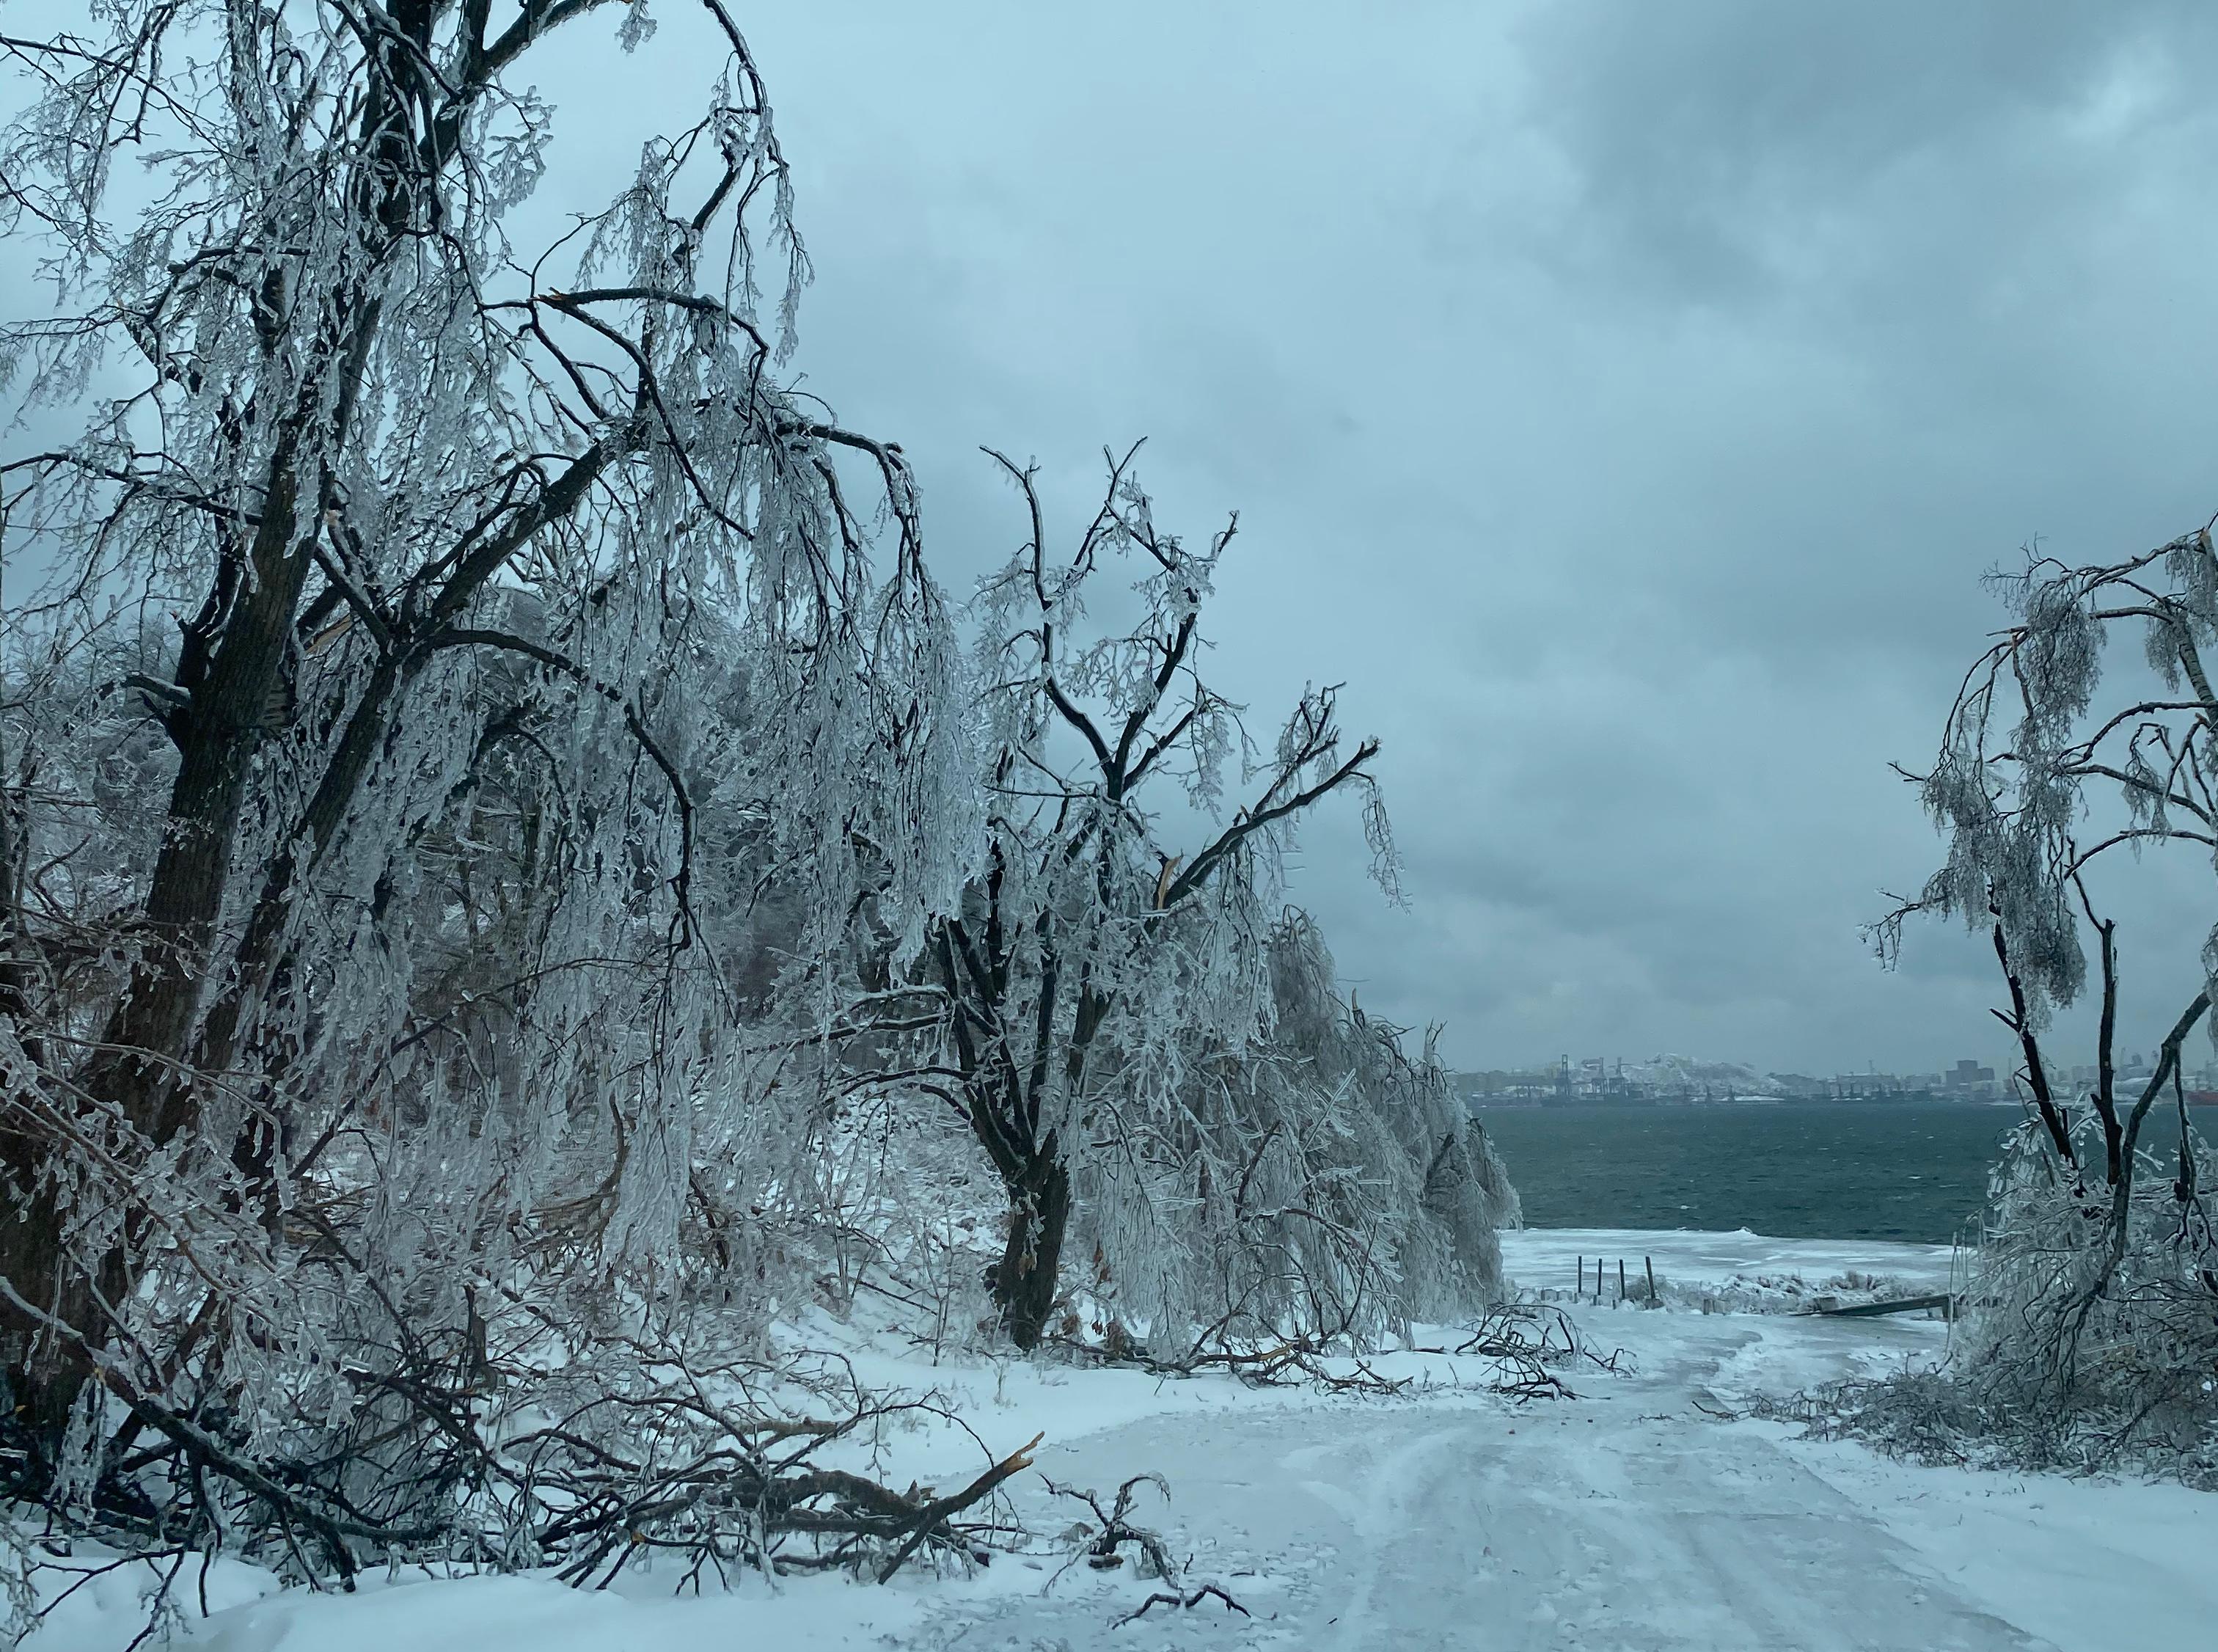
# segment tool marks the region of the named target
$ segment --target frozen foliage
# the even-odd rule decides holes
[[[1267,750],[1193,669],[1216,557],[1158,532],[1124,470],[1071,562],[1032,543],[980,597],[974,654],[925,568],[914,486],[898,448],[841,427],[790,383],[796,300],[807,271],[784,159],[752,57],[721,0],[703,6],[721,53],[692,125],[649,140],[616,200],[532,245],[551,115],[528,87],[540,42],[603,11],[626,51],[654,34],[638,0],[112,0],[77,34],[0,43],[28,95],[0,151],[0,212],[45,250],[57,314],[9,330],[1,365],[31,399],[91,412],[78,441],[1,463],[0,924],[0,1492],[143,1556],[237,1550],[295,1581],[344,1581],[371,1557],[555,1570],[581,1583],[669,1548],[698,1570],[969,1560],[1013,1453],[963,1487],[893,1492],[834,1459],[920,1402],[875,1393],[788,1335],[811,1300],[844,1304],[889,1258],[935,1276],[939,1338],[977,1320],[934,1197],[951,1102],[991,1163],[1010,1220],[994,1307],[1020,1344],[1047,1326],[1066,1230],[1092,1258],[1085,1289],[1155,1329],[1349,1338],[1490,1295],[1514,1196],[1432,1060],[1338,1002],[1315,933],[1282,911],[1279,874],[1298,817],[1332,791],[1360,792],[1380,882],[1396,872],[1364,745],[1343,752],[1330,689],[1310,692]],[[1083,587],[1111,556],[1138,562],[1138,626],[1084,641]],[[1148,799],[1170,786],[1215,827],[1178,858]]]
[[[2023,1061],[2015,1078],[2030,1115],[1997,1174],[1978,1267],[1945,1378],[1858,1394],[1855,1409],[1890,1438],[1976,1427],[2028,1461],[2091,1463],[2122,1451],[2159,1453],[2206,1475],[2218,1457],[2218,1240],[2205,1202],[2214,1166],[2185,1103],[2182,1046],[2211,1008],[2208,984],[2180,1010],[2147,1079],[2122,1095],[2114,1052],[2120,978],[2117,926],[2100,914],[2097,879],[2125,872],[2144,848],[2186,845],[2199,859],[2218,854],[2218,707],[2203,661],[2218,635],[2218,556],[2207,528],[2122,563],[2072,569],[2043,561],[1999,583],[2016,618],[1970,671],[1951,711],[1936,766],[1915,779],[1949,848],[1943,868],[1879,928],[1890,954],[1907,915],[1922,910],[1953,916],[1988,934],[2002,969]],[[2092,1087],[2077,1097],[2058,1090],[2047,1038],[2052,1009],[2073,1001],[2087,983],[2091,952],[2102,997]],[[2103,641],[2120,626],[2141,634],[2156,686],[2102,693]],[[2138,1145],[2148,1112],[2162,1104],[2177,1109],[2182,1141],[2175,1164],[2159,1164]],[[2218,966],[2218,928],[2204,957]]]
[[[2085,1178],[2061,1171],[2047,1136],[2031,1126],[2015,1135],[1995,1177],[1988,1227],[1972,1282],[1972,1302],[1950,1353],[1958,1406],[1976,1405],[1972,1432],[2012,1442],[2025,1459],[2075,1468],[2101,1467],[2120,1456],[2164,1467],[2218,1488],[2218,1251],[2200,1192],[2218,1173],[2209,1146],[2190,1130],[2183,1165],[2165,1165],[2143,1154],[2128,1189],[2122,1226],[2114,1220],[2108,1201],[2091,1200]],[[2081,1158],[2093,1161],[2103,1147],[2095,1120],[2081,1115],[2073,1137]]]
[[[1519,1202],[1488,1140],[1452,1091],[1429,1040],[1414,1057],[1404,1049],[1405,1034],[1339,997],[1321,932],[1298,912],[1283,920],[1270,939],[1271,1020],[1261,1049],[1238,1074],[1247,1105],[1229,1109],[1231,1119],[1253,1108],[1248,1130],[1268,1120],[1242,1170],[1243,1186],[1205,1207],[1204,1253],[1239,1258],[1236,1272],[1215,1270],[1227,1313],[1268,1325],[1331,1323],[1317,1282],[1333,1278],[1339,1320],[1363,1327],[1374,1317],[1448,1321],[1502,1294],[1499,1228],[1518,1224]],[[1332,1247],[1323,1243],[1329,1211],[1337,1229]],[[1383,1301],[1363,1302],[1366,1289],[1383,1291]]]
[[[1028,539],[977,598],[988,820],[982,872],[934,932],[907,1003],[936,1011],[944,1070],[924,1081],[969,1127],[1007,1189],[1008,1239],[993,1283],[1003,1322],[1021,1347],[1049,1332],[1071,1241],[1081,1264],[1075,1283],[1118,1315],[1180,1340],[1188,1323],[1332,1338],[1488,1297],[1498,1276],[1491,1225],[1509,1208],[1500,1171],[1453,1104],[1431,1050],[1412,1062],[1395,1039],[1333,998],[1329,963],[1306,921],[1281,917],[1284,863],[1304,814],[1336,791],[1361,795],[1375,874],[1391,892],[1397,866],[1369,769],[1376,742],[1344,749],[1333,689],[1307,692],[1267,748],[1251,744],[1236,708],[1203,680],[1200,614],[1232,525],[1198,550],[1158,528],[1125,455],[1071,552],[1051,554],[1032,472],[1002,460],[1029,510]],[[1086,624],[1089,582],[1118,564],[1137,568],[1128,628],[1095,630]],[[1208,821],[1192,849],[1174,851],[1165,812]]]
[[[592,1556],[640,1502],[685,1511],[708,1548],[748,1554],[825,1487],[777,1440],[835,1438],[876,1402],[778,1367],[734,1388],[759,1349],[826,1098],[791,1030],[824,1019],[840,945],[858,922],[904,956],[955,895],[974,837],[954,631],[921,564],[913,488],[898,451],[833,425],[780,382],[803,261],[772,117],[742,39],[711,3],[727,51],[693,126],[649,142],[620,197],[547,247],[519,247],[508,228],[544,171],[548,116],[525,86],[535,47],[593,4],[307,4],[122,0],[96,10],[96,37],[9,43],[36,94],[4,153],[11,227],[41,235],[64,314],[8,335],[28,393],[59,403],[115,382],[77,444],[7,463],[6,930],[0,1158],[14,1219],[0,1228],[14,1488],[154,1543],[245,1543],[305,1576],[347,1575],[362,1550],[408,1549],[507,1562]],[[916,1512],[846,1488],[847,1537],[896,1532]],[[127,192],[108,172],[123,153],[146,162]],[[768,1421],[824,1405],[817,1433]]]

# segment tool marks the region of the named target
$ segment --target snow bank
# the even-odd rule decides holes
[[[1625,1261],[1629,1280],[1639,1278],[1644,1258],[1652,1258],[1658,1275],[1682,1283],[1725,1286],[1738,1279],[1793,1276],[1813,1281],[1856,1273],[1897,1278],[1920,1295],[1948,1289],[1955,1252],[1951,1246],[1875,1241],[1777,1239],[1741,1230],[1725,1233],[1670,1230],[1595,1228],[1529,1228],[1501,1235],[1505,1269],[1516,1284],[1527,1289],[1570,1290],[1581,1257],[1590,1272],[1596,1258],[1604,1260],[1610,1294],[1614,1295],[1616,1263]]]

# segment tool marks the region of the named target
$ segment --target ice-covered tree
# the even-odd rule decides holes
[[[93,409],[82,437],[0,465],[6,587],[0,912],[0,1302],[17,1496],[136,1496],[105,1475],[130,1453],[203,1477],[212,1463],[342,1572],[349,1544],[443,1540],[454,1499],[497,1470],[461,1461],[493,1302],[564,1320],[530,1293],[567,1257],[598,1287],[592,1318],[681,1300],[680,1233],[708,1222],[731,1281],[775,1295],[732,1218],[774,1208],[809,1141],[810,1090],[790,1052],[771,1072],[741,1028],[733,951],[767,887],[802,918],[780,938],[789,1027],[837,989],[841,933],[864,905],[884,948],[911,953],[957,889],[970,841],[950,625],[922,566],[912,482],[898,450],[841,428],[787,387],[795,301],[806,271],[785,164],[753,58],[720,0],[701,9],[716,41],[697,119],[645,142],[635,175],[604,211],[554,221],[533,203],[549,165],[553,110],[530,86],[543,41],[599,22],[628,50],[653,33],[641,0],[115,0],[46,35],[3,41],[26,96],[0,154],[8,231],[41,248],[55,310],[7,331],[5,365],[36,401]],[[391,1460],[412,1425],[446,1457],[428,1480]],[[510,1499],[520,1542],[555,1541]],[[375,1471],[346,1466],[369,1439],[387,1455]]]
[[[1433,1158],[1467,1171],[1459,1125],[1433,1093],[1414,1111],[1385,1090],[1348,1091],[1348,1071],[1273,1038],[1284,979],[1308,940],[1307,925],[1279,928],[1286,863],[1300,820],[1335,792],[1360,793],[1375,877],[1393,891],[1397,862],[1371,770],[1378,742],[1344,740],[1331,687],[1305,692],[1269,748],[1251,746],[1236,707],[1205,680],[1202,613],[1234,525],[1198,548],[1159,528],[1125,456],[1111,462],[1106,496],[1067,552],[1052,551],[1032,469],[994,456],[1017,485],[1028,516],[1025,543],[976,599],[988,820],[983,864],[959,909],[933,925],[922,978],[943,995],[948,1071],[932,1083],[974,1133],[1007,1190],[1009,1224],[993,1289],[1003,1326],[1021,1348],[1046,1332],[1074,1239],[1095,1294],[1169,1331],[1219,1313],[1228,1289],[1258,1313],[1287,1305],[1275,1287],[1236,1283],[1235,1251],[1316,1195],[1351,1218],[1360,1206],[1406,1213]],[[1286,1256],[1349,1261],[1329,1238],[1370,1227],[1309,1211],[1315,1227]],[[1122,565],[1137,571],[1130,591],[1108,593],[1130,622],[1097,627],[1087,613],[1104,574]],[[1332,1013],[1310,992],[1294,995],[1310,1044],[1330,1039]],[[1494,1281],[1490,1263],[1429,1256],[1422,1293],[1469,1261],[1481,1292]],[[1493,1243],[1490,1223],[1454,1231],[1481,1251]],[[1376,1292],[1360,1313],[1391,1317],[1391,1292]]]
[[[1945,865],[1880,927],[1881,947],[1892,954],[1912,912],[1954,916],[1989,939],[2009,994],[2002,1017],[2021,1048],[2017,1081],[2029,1116],[1998,1174],[1970,1325],[1958,1348],[1957,1368],[2031,1440],[2069,1439],[2083,1415],[2108,1409],[2145,1438],[2195,1414],[2215,1418],[2207,1383],[2218,1354],[2218,1243],[2205,1202],[2214,1166],[2185,1104],[2184,1050],[2213,1002],[2208,982],[2177,1008],[2150,1074],[2129,1086],[2120,1078],[2116,1043],[2122,981],[2118,928],[2104,913],[2099,877],[2131,876],[2134,860],[2162,851],[2218,864],[2218,703],[2206,663],[2218,641],[2218,556],[2207,527],[2119,563],[2072,568],[2043,557],[1996,581],[2012,618],[1970,669],[1949,711],[1937,761],[1911,778],[1948,845]],[[2099,1002],[2091,1084],[2076,1091],[2060,1078],[2052,1014],[2088,990],[2091,954]],[[2181,1140],[2175,1163],[2159,1165],[2141,1146],[2146,1121],[2159,1106],[2176,1111]],[[2121,633],[2141,641],[2147,669],[2105,679],[2105,645]],[[2218,917],[2218,897],[2184,916],[2198,928]],[[2205,971],[2218,975],[2218,928],[2203,951]]]

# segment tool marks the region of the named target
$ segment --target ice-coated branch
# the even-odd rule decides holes
[[[2010,1004],[1995,1013],[2020,1045],[2019,1081],[2031,1112],[1994,1177],[1966,1325],[1953,1345],[1944,1387],[1918,1394],[1906,1382],[1858,1401],[1860,1419],[1934,1438],[1955,1435],[1961,1414],[1979,1417],[1980,1450],[2017,1462],[2099,1463],[2128,1450],[2163,1456],[2162,1429],[2182,1439],[2212,1425],[2204,1374],[2218,1353],[2218,1235],[2201,1202],[2209,1154],[2186,1109],[2184,1043],[2209,1015],[2218,966],[2218,908],[2206,910],[2205,983],[2177,1016],[2131,1103],[2120,1096],[2121,927],[2097,908],[2091,876],[2123,877],[2147,848],[2190,845],[2207,863],[2218,848],[2210,773],[2218,748],[2218,705],[2203,660],[2218,635],[2218,556],[2209,525],[2117,562],[2070,568],[2046,557],[1995,581],[2016,621],[1979,653],[1950,705],[1936,761],[1921,773],[1905,769],[1946,842],[1946,859],[1917,897],[1899,901],[1872,931],[1891,960],[1912,913],[1949,915],[1988,929]],[[2091,1084],[2075,1107],[2059,1093],[2052,1013],[2082,991],[2091,948],[2100,984]],[[2169,1085],[2180,1114],[2179,1171],[2167,1186],[2150,1176],[2140,1146],[2145,1121]],[[2120,628],[2136,632],[2160,689],[2106,692],[2105,649]]]
[[[0,455],[0,550],[12,579],[0,642],[0,749],[38,762],[2,780],[0,1271],[9,1497],[64,1512],[84,1482],[107,1521],[135,1506],[198,1543],[220,1530],[306,1580],[344,1573],[323,1537],[511,1565],[580,1558],[697,1524],[724,1552],[798,1530],[857,1545],[959,1547],[957,1514],[891,1496],[867,1521],[835,1512],[864,1487],[761,1469],[740,1512],[723,1425],[697,1415],[675,1458],[636,1418],[670,1401],[666,1358],[686,1336],[759,1347],[763,1315],[804,1263],[820,1132],[869,1085],[935,1084],[947,1070],[895,1047],[938,1028],[937,999],[885,996],[959,897],[978,840],[961,651],[923,557],[914,483],[898,445],[848,428],[779,377],[805,266],[786,165],[756,66],[728,8],[707,0],[725,60],[703,62],[697,119],[647,141],[617,197],[547,236],[521,207],[562,160],[530,80],[536,48],[606,9],[588,0],[242,6],[222,0],[121,0],[73,33],[0,41],[23,93],[0,144],[0,208],[55,283],[61,313],[6,330],[22,389],[89,419],[79,441]],[[570,1515],[536,1518],[491,1407],[488,1369],[573,1427],[572,1487],[610,1474]],[[608,1339],[505,1369],[498,1339],[588,1322]],[[113,159],[135,150],[147,182],[112,190]],[[783,262],[783,293],[758,291],[761,256]],[[645,1486],[665,1461],[694,1465],[681,1485]],[[643,45],[642,13],[628,7],[618,44]]]

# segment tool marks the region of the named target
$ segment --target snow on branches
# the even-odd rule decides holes
[[[1378,879],[1392,891],[1396,862],[1371,770],[1378,743],[1344,741],[1333,688],[1305,692],[1267,749],[1250,743],[1238,708],[1204,680],[1201,612],[1236,522],[1197,549],[1159,528],[1127,454],[1111,458],[1105,495],[1070,550],[1051,553],[1033,472],[994,454],[1026,506],[1028,537],[976,599],[987,823],[983,864],[960,906],[936,922],[922,977],[941,997],[950,1071],[933,1086],[974,1134],[1007,1190],[1009,1227],[993,1287],[1002,1324],[1021,1347],[1049,1333],[1063,1288],[1066,1245],[1088,1259],[1074,1288],[1174,1338],[1189,1321],[1355,1335],[1423,1303],[1481,1299],[1498,1283],[1490,1218],[1434,1217],[1425,1165],[1463,1186],[1475,1164],[1435,1061],[1410,1064],[1370,1024],[1344,1039],[1325,955],[1305,919],[1281,917],[1284,865],[1302,818],[1336,792],[1360,794]],[[1094,630],[1086,624],[1088,584],[1118,564],[1137,568],[1130,624]]]
[[[2179,1009],[2148,1076],[2125,1088],[2115,1052],[2120,987],[2118,928],[2103,911],[2090,873],[2150,849],[2181,844],[2218,866],[2218,704],[2204,662],[2218,636],[2218,556],[2208,526],[2120,563],[2071,568],[2046,558],[1994,581],[2014,618],[1973,664],[1951,706],[1935,766],[1911,778],[1948,844],[1947,860],[1917,898],[1900,903],[1876,929],[1883,954],[1893,957],[1906,916],[1922,911],[1955,916],[1990,936],[2010,997],[2000,1016],[2021,1046],[2017,1081],[2033,1118],[1998,1171],[1969,1323],[1954,1361],[1986,1421],[2043,1460],[2069,1458],[2094,1437],[2110,1451],[2159,1438],[2218,1463],[2218,1416],[2208,1385],[2218,1353],[2218,1239],[2204,1202],[2214,1166],[2186,1107],[2183,1047],[2212,1006],[2209,981]],[[2052,1009],[2072,1003],[2088,984],[2091,949],[2101,997],[2092,1083],[2073,1096],[2060,1084],[2050,1038]],[[2119,630],[2139,634],[2153,680],[2104,695],[2103,645]],[[2168,1103],[2178,1115],[2178,1164],[2160,1167],[2140,1146],[2151,1110]],[[2203,951],[2206,971],[2218,979],[2218,926]]]
[[[1032,537],[963,622],[926,569],[916,487],[899,446],[839,425],[788,374],[804,255],[786,163],[753,59],[721,0],[701,8],[722,59],[691,124],[653,138],[607,207],[547,227],[553,114],[528,86],[545,41],[589,26],[598,0],[115,0],[80,34],[0,39],[29,96],[0,143],[0,214],[43,248],[55,312],[0,333],[0,363],[32,401],[87,415],[77,440],[0,462],[0,1493],[137,1553],[239,1548],[301,1581],[343,1582],[373,1556],[551,1568],[585,1582],[654,1548],[709,1568],[966,1561],[980,1539],[967,1511],[1029,1460],[1009,1453],[951,1497],[897,1494],[818,1459],[905,1408],[780,1341],[823,1276],[919,1214],[867,1166],[855,1121],[923,1096],[953,1104],[999,1176],[1012,1222],[995,1288],[1006,1331],[1030,1347],[1056,1314],[1065,1233],[1094,1257],[1086,1289],[1167,1333],[1345,1338],[1491,1293],[1509,1189],[1431,1059],[1337,1001],[1315,931],[1282,911],[1282,867],[1301,817],[1333,793],[1359,793],[1379,881],[1396,879],[1368,742],[1344,740],[1333,689],[1307,692],[1267,748],[1199,674],[1201,611],[1230,529],[1198,550],[1157,530],[1124,462],[1072,557],[1050,557],[1028,471]],[[1136,625],[1089,633],[1086,587],[1110,560],[1139,567]],[[1160,800],[1176,787],[1190,836],[1175,854]],[[618,44],[647,47],[638,5],[623,6]]]

